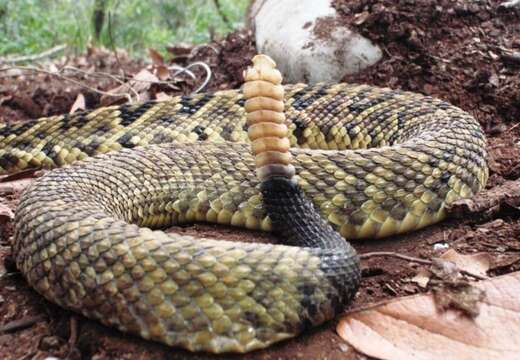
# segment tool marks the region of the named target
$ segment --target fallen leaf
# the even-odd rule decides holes
[[[511,181],[508,181],[487,191],[480,193],[470,199],[461,199],[454,202],[447,210],[450,217],[459,218],[473,218],[477,219],[482,218],[496,218],[498,214],[511,208],[520,210],[520,179]],[[490,160],[490,168],[495,168],[494,172],[500,172],[499,168],[496,162]]]
[[[54,63],[50,63],[48,66],[48,71],[55,74],[59,73],[60,71]]]
[[[472,284],[486,293],[486,299],[480,302],[480,314],[475,318],[464,316],[458,311],[450,309],[439,313],[432,294],[417,295],[395,299],[371,309],[351,312],[341,319],[337,327],[338,334],[358,351],[366,355],[380,359],[397,359],[401,360],[414,359],[441,359],[445,360],[486,359],[517,359],[520,351],[520,303],[518,299],[520,295],[520,271],[510,274]]]
[[[369,18],[370,14],[369,12],[365,11],[364,12],[356,14],[354,17],[354,24],[359,26],[360,25],[361,25]]]
[[[170,76],[170,72],[167,66],[163,65],[157,65],[155,68],[155,72],[158,78],[162,81],[163,81],[167,80]]]
[[[143,101],[150,97],[146,93],[153,83],[160,81],[156,76],[146,69],[143,69],[139,72],[128,82],[108,91],[111,95],[103,95],[100,101],[102,106],[106,106],[114,104],[124,98],[124,96],[120,94],[127,94],[134,97],[136,93],[139,97],[136,101]]]
[[[160,93],[156,93],[155,98],[158,101],[166,101],[172,99],[172,96],[169,95],[163,92],[158,92]]]
[[[460,270],[464,270],[468,272],[482,276],[487,276],[487,272],[490,268],[492,261],[492,256],[488,253],[480,253],[468,255],[463,255],[459,253],[453,249],[450,249],[440,256],[440,259],[447,260],[453,262]]]
[[[78,93],[78,94],[75,101],[71,107],[69,113],[72,114],[75,112],[79,110],[84,110],[86,109],[86,105],[84,96],[80,93]]]
[[[428,270],[424,269],[420,269],[419,271],[410,281],[415,283],[419,285],[422,288],[426,288],[429,282],[431,275],[431,274]]]
[[[164,65],[164,60],[161,54],[157,51],[151,48],[149,48],[148,51],[150,57],[152,61],[155,65]]]
[[[7,222],[5,221],[14,219],[14,213],[11,209],[11,208],[4,204],[4,199],[2,198],[0,198],[0,224]]]
[[[450,282],[454,282],[458,281],[461,277],[460,270],[454,262],[447,260],[439,258],[432,258],[432,265],[430,268],[430,272],[434,275],[440,280]]]
[[[461,280],[454,282],[443,282],[438,288],[434,288],[433,291],[435,303],[439,310],[444,311],[451,309],[456,309],[473,318],[479,315],[480,311],[480,303],[485,297],[484,291],[467,282]]]

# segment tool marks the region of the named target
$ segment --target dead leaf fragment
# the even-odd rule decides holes
[[[172,99],[172,96],[169,95],[164,92],[158,92],[160,93],[156,93],[155,98],[158,101],[166,101]]]
[[[369,12],[365,11],[364,12],[356,14],[354,17],[354,24],[359,26],[360,25],[361,25],[369,18],[370,14]]]
[[[167,80],[170,76],[170,72],[167,66],[163,65],[159,65],[155,67],[155,73],[160,80],[163,81]]]
[[[442,311],[445,311],[449,309],[456,309],[473,318],[479,315],[480,311],[480,303],[485,297],[483,290],[465,281],[458,281],[452,283],[444,282],[440,287],[433,290],[434,297],[436,306]]]
[[[150,97],[147,92],[153,83],[157,82],[160,80],[147,69],[142,69],[128,82],[110,90],[108,93],[113,95],[103,95],[101,98],[101,105],[106,106],[111,105],[116,103],[125,97],[123,93],[133,98],[138,97],[137,101],[144,101]]]
[[[11,210],[12,209],[3,203],[4,199],[0,198],[0,224],[5,223],[6,221],[14,219],[14,212]]]
[[[152,61],[155,65],[164,65],[164,59],[160,53],[157,50],[150,48],[149,47],[148,52],[150,57]]]
[[[441,259],[450,261],[454,263],[461,270],[462,270],[485,277],[488,274],[486,274],[490,267],[492,262],[492,256],[488,253],[480,253],[469,255],[463,255],[459,253],[454,249],[450,249],[440,256]]]
[[[430,280],[431,275],[429,271],[425,269],[420,269],[416,275],[411,279],[411,281],[417,284],[422,288],[426,288]]]
[[[413,360],[422,359],[464,360],[475,359],[517,359],[520,348],[520,303],[518,299],[520,295],[520,271],[473,284],[486,293],[486,299],[480,302],[480,314],[474,318],[463,316],[459,311],[449,310],[440,313],[431,294],[417,295],[395,299],[371,309],[351,312],[340,320],[337,329],[338,334],[359,352],[380,359]]]
[[[85,98],[84,98],[83,94],[79,93],[78,94],[69,112],[71,114],[79,110],[85,110],[86,108]]]

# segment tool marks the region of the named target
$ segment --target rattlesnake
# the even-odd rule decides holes
[[[414,230],[444,219],[446,206],[459,198],[471,196],[484,187],[488,176],[484,135],[477,121],[465,112],[441,100],[408,92],[351,84],[295,85],[263,89],[272,98],[284,96],[285,104],[259,101],[259,107],[270,110],[277,122],[288,125],[288,140],[283,143],[282,169],[293,164],[298,184],[274,178],[261,183],[255,175],[255,158],[251,153],[248,135],[283,139],[286,125],[252,130],[246,121],[242,91],[236,90],[174,98],[168,101],[106,107],[97,110],[13,124],[0,124],[0,174],[32,167],[57,167],[83,159],[81,163],[55,170],[38,179],[22,197],[16,213],[14,249],[17,265],[32,286],[49,300],[120,329],[172,345],[213,352],[253,350],[294,335],[335,316],[355,293],[359,277],[357,258],[347,242],[340,240],[334,229],[347,239],[382,237]],[[274,228],[292,246],[225,242],[171,234],[150,230],[191,221],[204,221],[269,231]],[[258,160],[268,147],[263,141],[254,148],[259,165],[270,164],[272,154]],[[299,186],[329,224],[314,216],[313,207],[301,195]],[[269,166],[257,175],[266,177],[278,168]],[[286,115],[273,115],[284,109]]]

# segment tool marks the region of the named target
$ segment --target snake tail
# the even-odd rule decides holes
[[[319,212],[307,198],[299,186],[295,177],[295,170],[289,150],[288,129],[284,124],[283,105],[283,89],[280,85],[282,78],[272,59],[264,55],[258,55],[253,58],[254,67],[248,69],[244,75],[246,81],[243,89],[246,100],[245,106],[249,128],[248,134],[252,145],[263,201],[266,211],[272,222],[273,230],[285,244],[310,248],[320,258],[320,272],[324,277],[324,283],[330,284],[321,296],[316,296],[315,292],[321,290],[310,288],[303,290],[301,321],[304,329],[307,325],[315,326],[332,318],[348,304],[356,293],[360,280],[360,271],[359,260],[355,251],[348,242],[321,217]],[[329,301],[324,301],[323,295]]]

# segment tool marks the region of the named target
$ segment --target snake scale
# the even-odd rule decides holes
[[[343,240],[381,237],[415,230],[444,219],[446,207],[457,199],[471,196],[484,187],[488,177],[486,143],[482,129],[472,116],[443,101],[409,92],[356,84],[278,85],[276,79],[259,91],[268,94],[248,101],[240,90],[176,97],[166,101],[116,106],[13,124],[0,124],[0,173],[9,173],[29,168],[53,168],[84,160],[52,171],[37,179],[21,198],[16,213],[13,250],[17,265],[31,285],[50,301],[127,332],[194,351],[243,352],[267,346],[335,317],[354,295],[359,282],[358,260],[353,249]],[[285,245],[237,243],[165,233],[157,229],[195,220],[277,232]],[[271,125],[254,124],[256,115],[246,115],[247,102],[259,116],[271,118]],[[248,136],[264,140],[253,142],[253,156]],[[273,69],[259,72],[269,78]],[[295,177],[285,170],[294,166]],[[284,176],[270,178],[273,172]],[[271,165],[277,158],[282,165]]]

